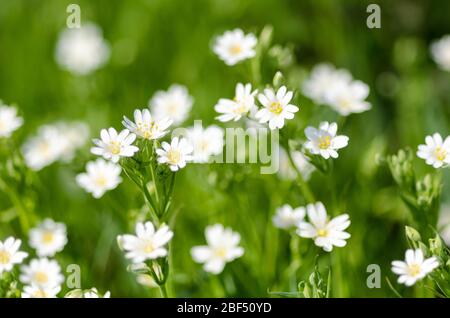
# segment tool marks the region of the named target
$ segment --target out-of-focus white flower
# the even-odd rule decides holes
[[[204,264],[203,269],[207,272],[214,274],[218,274],[222,272],[226,263],[230,262],[240,257],[244,254],[244,249],[239,246],[240,240],[240,236],[238,232],[233,232],[231,228],[225,228],[220,224],[216,224],[205,228],[205,234],[206,240],[208,245],[200,246],[196,246],[191,249],[191,254],[195,262],[202,263]]]
[[[108,291],[102,296],[95,287],[92,288],[84,290],[80,289],[75,289],[68,292],[64,297],[65,298],[110,298],[110,292]]]
[[[63,68],[77,75],[86,75],[96,70],[105,64],[109,58],[110,54],[109,44],[103,39],[101,28],[91,23],[88,23],[79,28],[66,29],[60,34],[56,49],[55,56],[57,63]]]
[[[330,252],[333,248],[333,246],[342,247],[346,245],[346,239],[350,238],[350,234],[344,231],[346,230],[350,224],[349,216],[346,213],[329,220],[325,207],[320,201],[314,204],[308,204],[306,208],[309,222],[302,222],[298,225],[297,234],[302,237],[313,239],[316,246],[322,247],[324,251]]]
[[[10,137],[13,132],[23,125],[23,118],[17,115],[17,110],[15,107],[4,105],[0,99],[0,138],[6,138]]]
[[[252,111],[256,111],[256,107],[254,98],[257,92],[257,90],[252,91],[251,83],[245,84],[237,83],[235,90],[235,97],[232,99],[227,99],[221,98],[215,106],[215,111],[222,114],[216,117],[219,121],[223,122],[232,121],[230,120],[237,121]]]
[[[369,91],[369,87],[364,83],[358,80],[353,80],[352,75],[346,69],[336,69],[332,64],[324,63],[314,67],[309,78],[303,83],[302,88],[303,94],[311,99],[317,104],[326,104],[343,116],[347,116],[353,113],[360,113],[371,109],[371,104],[364,100],[368,97]]]
[[[347,146],[349,139],[347,136],[341,135],[336,136],[337,130],[337,124],[335,123],[321,122],[318,129],[310,126],[305,129],[305,134],[308,140],[305,144],[305,148],[309,150],[313,154],[320,154],[323,158],[327,159],[331,157],[334,158],[338,158],[338,150]]]
[[[134,112],[134,122],[124,116],[122,123],[127,129],[138,136],[148,140],[153,140],[158,139],[164,136],[168,133],[167,129],[169,128],[173,121],[170,119],[168,117],[160,120],[154,120],[151,115],[149,109],[138,110],[137,108]]]
[[[398,283],[403,284],[410,286],[414,285],[417,281],[422,279],[428,274],[440,265],[439,264],[437,259],[435,256],[425,259],[421,249],[412,250],[414,249],[408,249],[405,254],[405,261],[392,261],[392,270],[395,274],[399,275]]]
[[[8,237],[4,242],[0,241],[0,277],[3,272],[10,272],[15,264],[19,264],[29,255],[25,252],[19,251],[21,243],[21,239],[16,239],[12,237]]]
[[[439,216],[438,225],[439,233],[446,245],[450,247],[450,205],[446,204],[443,204],[440,211]]]
[[[309,78],[304,81],[302,86],[302,90],[303,94],[313,100],[317,104],[326,104],[327,102],[326,93],[335,85],[342,83],[348,83],[352,80],[352,76],[347,70],[341,69],[336,69],[333,65],[326,63],[322,63],[315,66],[312,70]]]
[[[263,105],[263,108],[258,111],[255,116],[259,121],[260,123],[264,123],[269,122],[269,128],[272,130],[283,127],[286,119],[294,119],[294,114],[300,109],[296,106],[289,103],[293,97],[293,91],[287,91],[286,86],[281,86],[276,93],[271,89],[265,89],[263,94],[259,94],[258,97],[259,102]]]
[[[150,288],[154,288],[158,287],[158,285],[155,281],[150,275],[144,274],[139,274],[138,276],[137,274],[136,280],[138,283],[142,285]]]
[[[158,120],[163,120],[167,118],[171,119],[175,125],[181,124],[189,115],[193,102],[193,98],[190,96],[186,87],[178,84],[172,84],[167,91],[157,91],[153,96],[149,102],[149,107],[151,110],[154,117]]]
[[[278,176],[282,179],[293,180],[298,176],[292,165],[284,148],[280,147],[279,150],[279,165]],[[300,172],[302,176],[305,180],[309,180],[311,173],[316,169],[309,161],[301,151],[292,151],[291,154],[294,162],[297,168]]]
[[[446,71],[450,71],[450,35],[446,35],[441,38],[441,39],[434,41],[431,45],[430,49],[432,57],[437,64],[438,64],[440,68]]]
[[[417,156],[425,160],[428,165],[431,165],[435,168],[439,168],[450,164],[450,135],[444,141],[439,133],[436,133],[431,136],[427,136],[425,139],[425,144],[419,145],[418,147]]]
[[[196,126],[192,127],[187,130],[187,138],[190,144],[193,145],[193,161],[197,163],[207,163],[211,156],[220,154],[222,152],[224,144],[224,134],[223,129],[214,125],[212,125],[204,129],[200,126]]]
[[[112,127],[107,130],[105,129],[101,129],[100,135],[101,139],[94,139],[93,142],[96,146],[91,148],[91,153],[101,156],[106,159],[116,163],[119,161],[120,157],[131,157],[140,149],[132,144],[136,138],[136,134],[130,133],[128,129],[124,129],[118,134],[116,130]]]
[[[100,198],[106,191],[115,189],[121,182],[122,180],[120,176],[121,172],[121,167],[113,162],[108,162],[100,158],[95,161],[88,162],[86,166],[86,172],[76,175],[76,181],[79,186],[86,190],[88,193],[92,193],[94,198]]]
[[[150,260],[166,256],[168,252],[165,246],[166,246],[173,236],[173,233],[167,225],[162,225],[157,231],[151,222],[146,222],[144,223],[137,223],[135,229],[136,235],[127,234],[118,236],[117,240],[120,248],[126,252],[125,257],[129,259],[134,263],[141,263],[147,260]]]
[[[47,288],[36,286],[38,285],[27,285],[29,286],[24,286],[23,290],[21,294],[21,298],[57,298],[57,294],[61,291],[61,287],[60,286],[48,287]]]
[[[46,219],[36,227],[30,230],[30,238],[29,242],[30,246],[36,249],[37,255],[40,257],[49,256],[47,257],[52,257],[58,252],[62,251],[67,242],[67,238],[66,227],[64,223],[57,223],[50,219]]]
[[[27,166],[36,171],[40,170],[56,161],[60,160],[66,162],[70,161],[74,157],[76,150],[83,146],[86,141],[89,132],[86,124],[79,122],[59,122],[51,124],[40,126],[37,135],[30,138],[26,141],[22,148]]]
[[[368,85],[358,80],[356,80],[349,82],[341,81],[337,83],[327,90],[326,95],[326,99],[328,104],[338,113],[343,116],[347,116],[353,113],[360,113],[368,110],[371,108],[371,104],[365,100],[369,94],[369,89]]]
[[[222,35],[217,37],[213,49],[214,53],[218,55],[220,59],[224,61],[228,65],[234,65],[243,60],[254,57],[256,53],[255,51],[255,47],[257,43],[257,39],[253,33],[246,34],[240,29],[235,29],[231,31],[227,31]]]
[[[297,226],[304,219],[306,212],[304,207],[300,207],[293,209],[290,205],[286,204],[276,209],[276,213],[273,217],[272,220],[275,226],[282,229],[289,229]]]
[[[34,285],[41,288],[50,288],[54,287],[59,286],[63,283],[64,279],[63,275],[61,273],[61,269],[58,263],[54,260],[50,260],[46,258],[32,259],[29,265],[22,265],[21,270],[20,281],[25,284]]]
[[[161,143],[162,148],[156,149],[156,152],[158,156],[158,162],[160,163],[169,165],[170,170],[177,171],[185,167],[187,162],[193,159],[192,155],[193,149],[192,145],[184,138],[179,139],[178,137],[174,137],[169,145],[166,141]]]

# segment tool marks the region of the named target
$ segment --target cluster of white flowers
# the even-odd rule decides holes
[[[17,109],[14,107],[6,105],[0,100],[0,138],[7,138],[11,136],[11,134],[23,125],[23,118],[17,115]]]
[[[235,232],[230,228],[225,228],[220,224],[217,224],[206,227],[205,232],[205,237],[208,245],[196,246],[191,249],[191,254],[195,262],[204,264],[203,269],[207,272],[214,274],[218,274],[222,272],[226,264],[240,257],[244,254],[244,249],[239,246],[240,240],[241,238],[239,233]]]
[[[87,23],[79,28],[72,28],[66,29],[60,33],[55,53],[55,57],[57,62],[62,68],[66,69],[72,73],[78,75],[86,75],[96,70],[105,64],[108,60],[110,55],[110,51],[108,43],[103,38],[101,29],[97,26],[91,23]]]
[[[305,148],[309,150],[312,154],[317,155],[321,155],[324,159],[334,158],[338,158],[338,154],[337,150],[344,148],[348,145],[349,137],[342,135],[336,135],[338,127],[336,123],[321,122],[318,129],[310,126],[305,129],[305,134],[308,140],[304,145]]]
[[[450,71],[450,35],[445,35],[440,39],[433,42],[430,47],[431,55],[434,60],[442,70],[449,71]]]
[[[324,251],[331,252],[334,246],[341,247],[346,246],[346,241],[351,235],[345,231],[350,225],[349,215],[345,214],[340,215],[330,220],[324,206],[320,201],[313,204],[309,204],[305,207],[299,207],[294,209],[289,205],[285,205],[277,209],[276,213],[273,218],[273,222],[276,227],[284,229],[292,229],[296,228],[296,233],[301,237],[313,239],[316,246],[322,247]],[[309,221],[307,223],[304,219],[307,214]]]
[[[38,130],[37,135],[30,138],[26,141],[22,148],[26,164],[30,169],[38,171],[56,161],[68,162],[72,160],[76,151],[84,145],[89,135],[89,130],[86,124],[82,122],[57,122],[57,123],[41,126]]]
[[[265,89],[263,94],[258,94],[258,99],[262,106],[259,110],[255,103],[255,97],[257,90],[252,91],[252,84],[246,84],[238,83],[235,90],[235,97],[232,99],[226,99],[222,98],[215,106],[215,110],[222,115],[217,116],[218,121],[226,122],[231,120],[236,121],[245,116],[251,119],[254,119],[263,124],[267,122],[271,130],[283,128],[286,120],[294,119],[294,115],[299,109],[297,106],[290,104],[293,97],[293,92],[287,90],[286,86],[280,87],[276,92],[269,88]]]
[[[399,275],[398,283],[403,284],[410,286],[414,285],[417,281],[422,279],[431,272],[439,266],[439,262],[435,256],[425,259],[421,249],[412,250],[414,249],[408,249],[405,253],[405,261],[392,261],[392,270],[395,274]]]
[[[177,126],[187,119],[188,116],[193,104],[193,99],[190,95],[186,87],[178,84],[172,84],[167,91],[157,91],[149,101],[149,106],[156,120],[163,120],[170,119]]]
[[[369,94],[369,87],[361,81],[353,79],[351,74],[347,70],[341,69],[336,69],[333,65],[327,64],[319,64],[313,68],[309,78],[303,83],[302,90],[304,95],[310,98],[317,104],[326,104],[343,116],[347,116],[353,113],[360,113],[371,109],[371,104],[365,100]]]
[[[217,37],[213,46],[213,50],[219,57],[222,60],[229,66],[235,65],[241,61],[254,57],[256,54],[255,48],[257,43],[257,39],[253,33],[246,34],[240,29],[235,29],[231,31],[227,31],[222,35]]]
[[[450,163],[450,136],[447,136],[444,141],[439,133],[436,133],[431,136],[427,136],[425,139],[425,144],[419,145],[418,147],[417,156],[425,160],[427,165],[431,165],[435,168],[447,167]]]

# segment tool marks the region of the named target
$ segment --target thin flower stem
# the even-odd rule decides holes
[[[301,173],[295,163],[292,157],[291,151],[287,148],[287,155],[290,162],[297,174],[297,180],[301,189],[302,192],[305,199],[308,203],[311,203],[315,202],[315,198],[312,192],[309,187],[309,186],[304,179]]]
[[[154,203],[151,195],[148,190],[147,186],[145,183],[145,181],[143,181],[141,187],[145,197],[150,205],[150,209],[152,216],[153,217],[155,221],[159,221],[158,211],[157,210]]]
[[[11,188],[6,185],[6,183],[0,180],[0,187],[9,197],[11,201],[16,209],[19,218],[19,222],[21,227],[22,233],[27,234],[30,228],[30,223],[26,209],[23,205],[21,200],[14,190],[10,189]]]
[[[153,164],[150,164],[150,171],[154,186],[155,190],[156,203],[159,204],[161,203],[159,195],[158,187],[155,175]],[[157,211],[158,216],[162,215],[161,214],[161,211]]]
[[[167,298],[169,297],[168,294],[165,282],[164,284],[160,285],[159,284],[161,295],[163,298]]]

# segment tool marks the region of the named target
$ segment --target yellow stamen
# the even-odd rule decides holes
[[[44,244],[48,244],[52,242],[53,242],[54,238],[54,236],[53,232],[50,231],[46,231],[42,236],[42,240]]]
[[[220,247],[214,250],[214,255],[220,258],[224,258],[225,257],[227,253],[227,249],[223,247]]]
[[[413,264],[409,266],[408,269],[409,274],[414,277],[419,275],[421,271],[421,269],[420,265],[416,264]]]
[[[324,237],[326,237],[328,235],[328,231],[325,229],[319,229],[317,232],[317,236]]]
[[[229,49],[229,51],[232,55],[236,55],[242,52],[242,48],[240,44],[236,44],[232,45]]]
[[[446,158],[447,154],[446,150],[445,149],[441,147],[437,147],[435,150],[435,155],[437,160],[442,161]]]
[[[171,150],[167,152],[168,163],[171,164],[176,164],[180,161],[181,155],[179,151],[177,150]]]
[[[120,153],[121,147],[120,143],[116,141],[112,141],[109,146],[109,149],[112,154],[116,155]]]
[[[8,264],[10,262],[11,256],[9,252],[5,251],[0,251],[0,264]]]
[[[146,253],[150,253],[154,251],[155,249],[155,248],[152,242],[147,242],[144,248],[144,252]]]
[[[282,106],[281,106],[280,102],[272,102],[269,108],[270,112],[275,113],[273,114],[279,115],[283,110]]]
[[[44,284],[48,282],[48,275],[44,272],[37,272],[34,277],[37,283],[38,282],[40,284]]]
[[[330,145],[331,144],[331,140],[330,136],[324,136],[320,138],[319,141],[318,145],[320,149],[327,149]]]

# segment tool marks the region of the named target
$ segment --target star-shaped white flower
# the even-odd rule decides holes
[[[425,160],[428,165],[431,165],[435,168],[439,168],[450,164],[450,135],[444,141],[439,133],[436,133],[431,136],[427,136],[425,139],[426,144],[418,146],[417,156]]]
[[[425,259],[421,249],[412,250],[414,249],[408,249],[405,254],[405,261],[392,261],[392,270],[395,274],[399,275],[398,283],[403,284],[407,286],[412,286],[419,280],[423,279],[426,275],[430,273],[440,265],[436,257],[432,257]]]
[[[168,133],[168,129],[173,122],[170,118],[166,118],[159,120],[155,120],[150,113],[149,109],[138,110],[137,108],[134,112],[134,122],[124,116],[123,119],[122,124],[133,133],[140,137],[144,139],[151,140],[159,139],[164,136]]]
[[[22,274],[20,276],[20,281],[25,284],[34,285],[44,289],[59,286],[63,283],[64,277],[61,273],[61,268],[59,264],[54,260],[50,260],[46,258],[32,259],[29,265],[25,265],[21,267]]]
[[[16,239],[12,237],[8,237],[4,242],[0,241],[0,277],[3,272],[10,272],[15,264],[19,264],[29,255],[25,252],[19,251],[21,243],[21,239]]]
[[[310,126],[305,129],[305,134],[308,140],[305,144],[305,148],[309,150],[313,154],[320,155],[324,158],[327,159],[331,157],[333,158],[337,158],[338,154],[337,150],[341,149],[347,146],[349,139],[347,136],[341,135],[336,136],[337,130],[337,124],[335,123],[321,122],[318,129]]]
[[[192,145],[184,138],[179,139],[178,137],[174,137],[169,145],[166,141],[161,143],[162,148],[157,149],[156,152],[158,156],[158,162],[160,163],[169,165],[170,170],[177,171],[185,167],[187,162],[193,159],[192,155],[193,149]]]
[[[107,191],[115,189],[121,182],[122,178],[120,177],[121,171],[121,167],[117,164],[103,160],[100,158],[95,161],[91,161],[87,163],[86,168],[86,172],[76,175],[76,181],[79,186],[85,189],[88,193],[92,193],[94,198],[100,198]]]
[[[254,98],[257,92],[257,90],[252,91],[251,84],[247,84],[237,83],[235,90],[235,97],[232,99],[226,99],[222,98],[215,106],[215,111],[222,114],[216,117],[219,121],[223,122],[227,122],[232,120],[237,121],[243,117],[251,112],[256,110],[255,100]]]
[[[258,97],[259,102],[264,106],[256,113],[255,118],[259,120],[260,123],[264,123],[269,122],[269,128],[272,130],[283,127],[286,119],[294,119],[294,114],[300,109],[296,106],[289,103],[293,97],[293,91],[287,91],[286,86],[281,86],[276,93],[271,89],[265,89],[263,94],[259,94]]]
[[[128,234],[118,236],[117,240],[120,248],[126,252],[125,257],[129,259],[134,263],[141,263],[145,261],[167,256],[168,251],[165,247],[172,238],[173,237],[173,233],[167,225],[162,225],[157,231],[151,222],[146,222],[144,223],[137,223],[135,229],[136,235]]]
[[[257,43],[257,39],[253,33],[246,34],[240,29],[235,29],[231,31],[227,31],[222,35],[217,38],[214,45],[213,50],[219,57],[222,60],[229,66],[234,65],[243,60],[251,58],[255,56],[255,47]]]
[[[118,134],[114,128],[109,128],[108,130],[104,129],[101,130],[101,139],[94,139],[93,142],[96,146],[91,148],[91,153],[96,155],[103,156],[105,159],[110,160],[115,163],[119,162],[120,157],[131,157],[140,149],[132,144],[136,138],[136,134],[130,133],[128,129],[124,129]]]
[[[173,122],[173,124],[178,125],[185,121],[188,116],[193,104],[193,98],[189,94],[188,89],[184,86],[177,84],[172,84],[167,91],[157,91],[153,96],[149,102],[149,108],[151,109],[152,113],[156,120],[165,120],[169,117]]]
[[[342,247],[346,245],[346,239],[350,238],[350,234],[344,231],[346,230],[350,224],[349,216],[346,213],[329,220],[325,207],[320,201],[314,204],[308,204],[306,208],[309,222],[302,222],[298,225],[297,234],[302,237],[306,238],[310,238],[314,240],[315,245],[322,247],[324,251],[330,252],[333,248],[333,246]]]
[[[13,132],[23,125],[23,118],[17,115],[17,108],[5,105],[4,106],[0,99],[0,138],[6,138],[10,137]]]
[[[289,229],[297,226],[305,218],[306,211],[304,207],[300,207],[293,209],[290,205],[286,204],[276,209],[276,213],[273,217],[272,220],[275,226],[282,229]]]
[[[52,257],[58,252],[62,251],[67,242],[67,238],[66,227],[64,223],[57,223],[50,219],[46,219],[36,227],[30,230],[30,240],[29,242],[30,246],[36,249],[38,256],[42,257],[47,256]]]
[[[355,80],[350,82],[345,81],[341,81],[329,87],[325,95],[326,103],[330,105],[333,109],[343,116],[347,116],[353,113],[360,113],[368,110],[371,108],[371,104],[364,100],[368,97],[370,89],[368,85],[359,80]]]
[[[217,155],[221,153],[223,149],[224,143],[224,134],[223,129],[212,124],[211,126],[204,128],[197,126],[192,127],[187,130],[187,138],[190,144],[193,145],[193,162],[200,163],[207,163],[211,156]]]
[[[202,263],[204,264],[203,269],[207,272],[214,274],[218,274],[222,272],[226,263],[230,262],[240,257],[244,254],[244,249],[239,246],[240,236],[238,232],[233,232],[231,228],[225,228],[220,224],[214,224],[216,225],[208,226],[205,230],[205,235],[208,245],[200,246],[196,246],[191,249],[191,254],[195,262]]]

